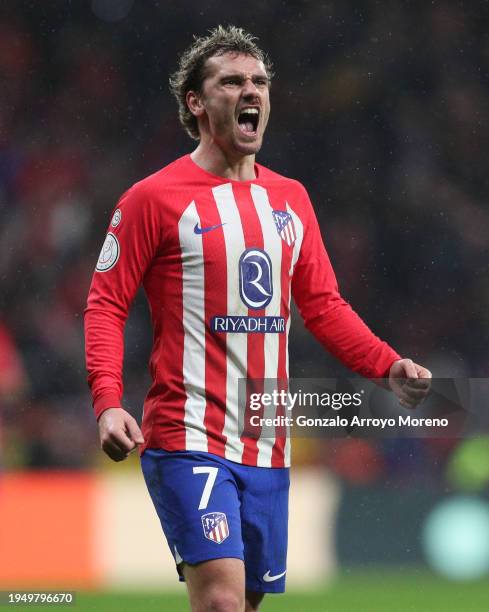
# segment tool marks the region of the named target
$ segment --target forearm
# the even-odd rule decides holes
[[[400,358],[397,352],[374,334],[347,302],[338,295],[324,301],[324,305],[311,316],[304,316],[305,325],[321,343],[324,347],[350,369],[368,378],[386,378],[393,363]]]
[[[122,373],[124,344],[123,337],[125,321],[119,318],[109,311],[105,310],[101,307],[89,306],[85,312],[85,327],[86,363],[88,374],[88,383],[90,387],[95,414],[98,419],[104,410],[113,407],[120,407],[123,392]]]

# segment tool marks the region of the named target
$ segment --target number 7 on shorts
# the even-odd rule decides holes
[[[208,474],[207,480],[203,490],[199,505],[198,510],[206,509],[208,504],[212,489],[215,483],[217,477],[218,469],[220,469],[216,467],[204,466],[200,466],[196,467],[193,467],[193,474]]]

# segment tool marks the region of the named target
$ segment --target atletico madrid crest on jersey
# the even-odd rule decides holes
[[[278,232],[282,239],[286,242],[288,246],[292,246],[296,239],[296,233],[294,223],[291,214],[285,211],[276,211],[272,211],[272,212],[276,227]]]
[[[229,535],[229,529],[225,513],[217,512],[207,513],[201,517],[204,534],[206,538],[218,544],[222,543]]]

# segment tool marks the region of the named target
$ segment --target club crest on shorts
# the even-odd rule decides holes
[[[292,217],[290,213],[285,211],[279,211],[273,210],[272,212],[276,227],[278,233],[282,239],[286,242],[288,246],[292,246],[297,238],[294,223]]]
[[[218,544],[222,543],[229,535],[229,529],[227,519],[225,514],[220,512],[215,512],[211,513],[207,513],[201,517],[204,534],[206,538]]]

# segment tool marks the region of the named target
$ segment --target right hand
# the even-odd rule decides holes
[[[144,443],[144,439],[141,431],[135,419],[125,410],[121,408],[109,408],[103,412],[98,421],[100,441],[102,450],[114,461],[122,461],[140,444]]]

